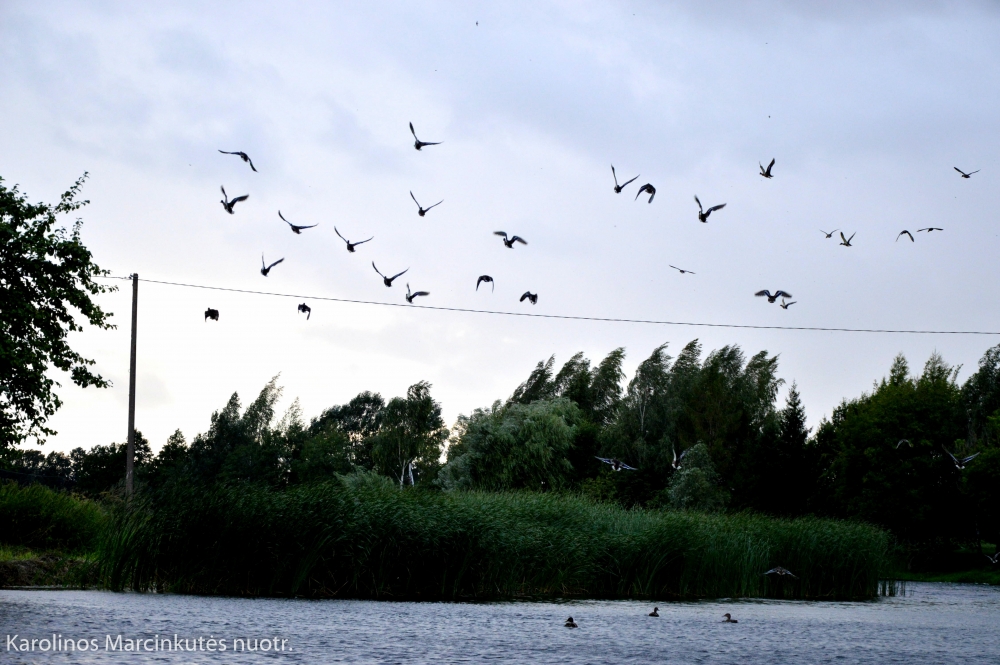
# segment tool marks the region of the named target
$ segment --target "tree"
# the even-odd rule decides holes
[[[95,363],[72,350],[67,340],[68,333],[83,329],[76,316],[78,312],[89,324],[102,329],[114,328],[109,322],[111,314],[103,311],[91,298],[115,289],[95,283],[94,278],[109,274],[93,263],[91,252],[82,244],[81,231],[82,222],[78,219],[70,230],[55,227],[58,214],[76,211],[89,202],[75,200],[86,177],[85,173],[62,197],[58,204],[30,204],[17,187],[8,190],[0,177],[0,449],[9,448],[33,437],[40,442],[55,432],[44,424],[62,405],[53,388],[59,385],[50,375],[48,370],[53,367],[69,374],[74,384],[83,387],[107,387],[109,382],[90,369]]]
[[[666,491],[668,505],[675,510],[694,510],[704,512],[722,511],[728,501],[728,494],[718,486],[719,480],[706,445],[699,442],[688,450],[683,468],[672,476],[669,486]]]
[[[73,449],[70,454],[77,491],[92,496],[113,490],[124,483],[127,452],[127,443],[112,443],[108,445],[97,445],[87,451],[81,448]],[[153,458],[150,444],[138,430],[135,433],[135,465],[138,473],[142,474]]]
[[[377,470],[398,480],[401,485],[411,481],[411,472],[416,472],[413,482],[418,478],[433,478],[440,466],[439,459],[441,455],[443,442],[449,436],[441,415],[441,407],[430,395],[430,384],[424,380],[409,387],[406,398],[393,398],[382,411],[380,418],[380,432],[373,438],[371,450]]]

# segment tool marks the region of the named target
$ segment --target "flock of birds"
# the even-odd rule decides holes
[[[249,198],[249,194],[229,198],[225,188],[220,186],[223,198],[220,202],[226,212],[231,215],[235,214],[235,206]],[[516,244],[527,245],[528,243],[523,237],[496,230],[493,235],[500,236],[505,247],[512,250]],[[408,272],[409,267],[390,276],[380,271],[372,260],[372,267],[387,288],[391,288],[395,280]],[[335,234],[343,240],[349,253],[355,253],[357,247],[374,239],[374,236],[354,242],[346,238],[334,226]],[[302,231],[316,227],[318,224],[298,225],[287,220],[279,209],[278,217],[289,226],[291,231],[297,235],[301,235]],[[260,274],[266,278],[272,269],[285,261],[284,256],[268,264],[262,252]],[[422,141],[418,138],[411,121],[409,128],[414,139],[414,148],[419,151],[428,146],[440,145],[441,141],[435,142]],[[426,207],[422,206],[411,190],[410,195],[417,207],[417,215],[422,218],[432,209],[442,204],[442,200]],[[218,150],[219,153],[236,156],[249,165],[254,172],[258,172],[248,154],[242,151],[230,151]],[[414,292],[407,282],[407,291],[404,297],[407,303],[412,304],[415,298],[431,295],[429,291],[419,290]],[[479,275],[475,288],[477,292],[481,284],[486,283],[491,284],[491,291],[495,290],[495,281],[491,275]],[[527,291],[521,295],[519,302],[527,301],[534,306],[538,301],[538,294]],[[204,320],[219,321],[219,310],[212,308],[207,308],[204,314]],[[650,183],[640,188],[640,193],[648,192],[651,203],[656,190]],[[311,308],[304,302],[298,305],[298,312],[307,314],[307,321],[311,316]],[[615,180],[615,193],[620,192],[631,180],[620,186]],[[723,206],[717,206],[705,212],[705,218],[712,211]],[[682,274],[691,271],[679,270]]]
[[[798,301],[791,300],[793,294],[780,288],[773,293],[765,289],[756,292],[754,296],[767,298],[767,302],[773,304],[780,300],[779,306],[786,310]],[[694,200],[698,208],[697,218],[700,223],[708,223],[710,215],[725,208],[727,204],[723,203],[705,208],[696,194]],[[249,194],[230,198],[221,186],[223,197],[221,204],[228,214],[235,214],[235,205],[249,199]],[[528,245],[523,237],[496,230],[495,235],[500,236],[505,247],[512,250],[516,244]],[[856,232],[847,237],[842,229],[829,231],[820,230],[828,240],[839,232],[840,246],[851,247]],[[387,288],[391,288],[395,280],[408,272],[409,267],[390,276],[380,271],[372,260],[372,266]],[[612,163],[613,193],[620,194],[630,184],[638,180],[639,174],[619,184],[616,170]],[[418,151],[429,146],[441,145],[441,141],[432,142],[420,140],[411,121],[408,126],[414,140],[413,147]],[[354,242],[345,237],[334,227],[335,233],[345,242],[348,253],[355,253],[357,247],[373,240],[374,236]],[[634,200],[648,193],[647,203],[652,203],[656,193],[655,185],[648,182],[639,187]],[[298,225],[287,220],[279,210],[278,217],[288,225],[293,233],[299,235],[305,230],[313,228],[318,224]],[[442,204],[442,200],[424,208],[411,190],[410,195],[417,207],[417,216],[424,217],[432,209]],[[249,165],[253,171],[258,172],[250,157],[243,151],[218,151],[223,154],[236,156]],[[772,179],[776,159],[772,158],[766,167],[759,163],[759,175],[767,179]],[[429,296],[431,292],[422,290],[413,291],[407,282],[406,302],[412,304],[415,298]],[[267,277],[272,269],[283,262],[284,257],[268,264],[262,253],[261,275]],[[478,277],[475,287],[477,292],[483,283],[491,285],[491,292],[495,290],[495,281],[493,276],[485,274]],[[521,295],[519,302],[529,301],[534,306],[538,301],[538,293],[527,291]],[[219,315],[217,310],[210,308],[205,311],[205,320],[218,321]],[[914,234],[904,228],[896,237],[896,241],[905,236],[915,243]],[[298,312],[311,316],[311,309],[305,302],[298,306]],[[963,179],[967,179],[980,170],[966,172],[954,167]],[[918,228],[916,233],[925,232],[944,231],[939,227]],[[670,265],[682,275],[688,274],[695,275],[693,271]]]
[[[777,579],[782,579],[786,577],[797,579],[797,576],[793,574],[788,570],[782,567],[778,566],[762,574],[768,576],[776,576]],[[721,623],[738,623],[738,620],[733,618],[731,613],[724,613]],[[573,617],[569,616],[563,625],[567,628],[578,628],[579,626],[575,621]],[[657,606],[647,615],[656,618],[660,617]]]

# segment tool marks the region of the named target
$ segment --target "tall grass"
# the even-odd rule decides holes
[[[570,496],[525,493],[497,494],[403,490],[376,483],[353,486],[334,481],[277,491],[244,487],[178,493],[159,504],[139,500],[115,510],[99,546],[103,580],[113,589],[159,590],[208,594],[415,599],[479,599],[574,596],[607,598],[753,597],[826,598],[868,598],[879,594],[879,578],[889,568],[888,535],[867,525],[815,519],[780,520],[750,515],[726,516],[622,509]],[[793,570],[800,578],[783,584],[762,575],[777,564]]]
[[[105,513],[99,505],[92,501],[63,492],[53,490],[38,484],[22,487],[12,482],[0,482],[0,544],[28,547],[40,550],[60,550],[68,552],[84,552],[92,549],[106,519]]]

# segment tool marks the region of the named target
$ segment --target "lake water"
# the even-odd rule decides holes
[[[521,602],[466,604],[211,598],[171,595],[118,594],[99,591],[0,590],[0,663],[241,663],[393,663],[445,665],[451,663],[702,663],[706,664],[909,663],[1000,663],[1000,587],[910,583],[904,596],[868,602],[795,602],[754,600],[659,603],[659,619],[646,616],[654,604],[628,601]],[[564,629],[563,622],[572,614],[580,628]],[[739,624],[720,623],[724,612],[731,612]],[[87,650],[69,651],[68,639]],[[139,652],[124,650],[131,644],[139,644]]]

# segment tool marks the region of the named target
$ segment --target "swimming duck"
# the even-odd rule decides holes
[[[658,611],[658,607],[654,607],[653,611],[648,614],[648,616],[653,617],[659,617]]]
[[[571,615],[566,621],[564,625],[565,627],[570,628],[577,628],[578,626],[574,621],[573,617]]]
[[[725,613],[727,614],[723,614],[724,618],[723,622],[728,623],[738,623],[738,620],[732,619],[730,613]]]

